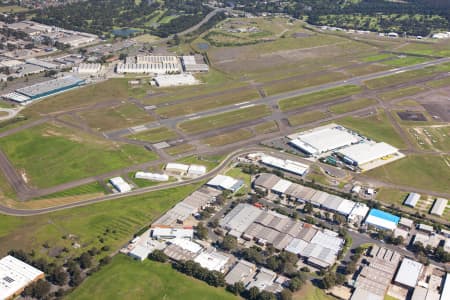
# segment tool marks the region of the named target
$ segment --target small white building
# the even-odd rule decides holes
[[[212,271],[224,272],[226,266],[230,259],[230,257],[224,253],[219,252],[213,250],[215,249],[211,249],[211,251],[206,251],[199,254],[194,260],[195,262],[199,263],[202,267]]]
[[[407,258],[404,258],[401,264],[394,281],[399,284],[400,284],[409,288],[414,288],[417,284],[419,278],[423,270],[424,266],[420,263]]]
[[[201,165],[197,165],[193,164],[191,165],[190,165],[188,170],[187,173],[188,176],[200,176],[205,175],[207,170],[205,166]]]
[[[0,299],[13,299],[23,291],[25,287],[34,282],[45,277],[45,274],[41,271],[26,263],[12,256],[9,255],[0,259]]]
[[[228,190],[234,192],[235,192],[240,189],[243,185],[243,181],[241,180],[237,180],[229,176],[221,175],[217,175],[207,183],[207,185],[224,190]]]
[[[175,86],[192,85],[196,85],[200,83],[192,74],[184,73],[183,74],[161,75],[156,76],[153,80],[158,87],[168,87]]]
[[[119,192],[121,193],[125,193],[131,191],[132,189],[132,187],[121,177],[114,177],[109,180],[110,184]]]
[[[167,181],[169,180],[169,176],[165,174],[161,174],[155,173],[145,172],[139,171],[135,173],[135,178],[138,179],[142,179],[154,181],[160,181],[162,182]]]
[[[100,73],[102,67],[100,63],[82,63],[77,66],[73,68],[73,71],[78,73],[80,74],[91,75],[95,75],[99,73]]]
[[[151,229],[151,237],[155,239],[169,240],[177,238],[178,239],[185,239],[192,240],[194,236],[194,230],[192,227],[188,228],[165,227],[164,227],[155,227]]]
[[[432,210],[431,208],[430,214],[436,215],[438,216],[442,216],[447,206],[448,202],[448,200],[443,198],[437,198],[433,205]]]
[[[178,163],[168,163],[165,168],[166,171],[176,173],[183,174],[187,173],[189,169],[189,165]]]

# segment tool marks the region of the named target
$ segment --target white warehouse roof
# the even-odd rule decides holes
[[[223,270],[230,258],[226,254],[214,251],[208,252],[210,253],[204,252],[201,253],[193,260],[198,263],[203,267],[211,271],[217,271],[222,272]]]
[[[267,155],[262,155],[261,158],[261,162],[264,164],[277,168],[302,176],[305,174],[309,167],[309,166],[296,161],[289,160],[285,160],[275,157]]]
[[[317,128],[305,133],[298,135],[296,139],[303,143],[307,145],[309,149],[304,149],[313,154],[318,154],[340,148],[344,146],[350,145],[359,141],[357,135],[352,134],[343,128],[335,124],[330,125]],[[310,151],[313,149],[315,149],[315,153]],[[301,144],[295,145],[301,147]],[[291,141],[291,142],[295,144],[295,141]]]
[[[12,297],[32,282],[40,278],[44,278],[44,273],[41,271],[14,257],[8,255],[0,260],[0,299],[8,299]]]
[[[143,179],[157,181],[167,181],[169,180],[169,176],[165,174],[152,173],[139,171],[135,173],[135,178],[139,179]]]
[[[121,193],[123,193],[131,191],[132,187],[121,177],[113,177],[115,178],[111,178],[109,181],[113,186],[115,189]]]
[[[363,165],[381,158],[398,152],[398,149],[384,142],[378,143],[362,143],[350,146],[339,151],[343,155],[351,160],[355,162],[359,165]]]
[[[168,87],[172,86],[189,85],[195,85],[200,83],[192,74],[184,73],[183,74],[163,75],[161,75],[161,74],[154,78],[154,80],[159,87]]]
[[[401,284],[412,288],[415,287],[418,281],[420,275],[423,269],[423,265],[420,263],[407,258],[404,258],[402,262],[395,278],[395,282],[399,283]]]
[[[403,204],[411,207],[415,207],[420,199],[421,195],[416,193],[409,193],[409,194],[407,198]]]
[[[443,300],[450,299],[450,273],[447,273],[444,284],[443,285],[442,289],[441,296],[440,300]]]
[[[168,171],[186,172],[188,171],[189,167],[189,165],[177,163],[168,163],[165,169]]]
[[[279,193],[284,194],[289,187],[291,186],[292,182],[291,182],[287,180],[281,179],[273,186],[272,190],[275,192]]]
[[[234,192],[236,191],[242,186],[243,182],[239,180],[237,180],[229,176],[221,175],[217,175],[206,184],[213,187],[218,187],[222,189],[229,190]]]
[[[194,242],[190,241],[186,239],[180,238],[176,238],[171,240],[170,239],[170,243],[175,245],[183,249],[193,253],[198,253],[204,248],[198,244]]]
[[[437,198],[436,201],[435,201],[430,213],[435,215],[442,216],[447,206],[448,200],[443,198]]]

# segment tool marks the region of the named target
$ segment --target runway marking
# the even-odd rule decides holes
[[[198,115],[195,113],[192,114],[187,115],[184,117],[189,117],[187,118],[192,117]]]
[[[244,105],[245,104],[249,103],[249,101],[247,101],[243,102],[234,104],[236,106]]]
[[[190,117],[189,120],[194,120],[200,118],[200,116],[193,116],[195,117]]]
[[[255,104],[250,104],[248,105],[247,105],[239,107],[240,109],[247,108],[255,106]]]

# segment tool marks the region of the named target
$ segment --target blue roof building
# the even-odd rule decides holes
[[[394,215],[377,209],[371,209],[366,219],[365,224],[369,225],[385,230],[394,230],[397,226],[400,220],[400,217]]]

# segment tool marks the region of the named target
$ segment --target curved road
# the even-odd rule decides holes
[[[170,183],[151,187],[140,188],[127,193],[121,193],[108,195],[72,203],[51,207],[39,209],[18,209],[0,205],[0,213],[13,216],[30,216],[49,213],[52,212],[71,208],[78,207],[100,202],[118,199],[126,197],[140,195],[146,193],[193,184],[207,179],[217,174],[226,167],[227,167],[230,162],[237,157],[245,154],[257,151],[267,150],[266,148],[260,147],[251,147],[244,150],[238,150],[231,153],[217,166],[212,170],[204,175],[196,178],[183,181]]]

